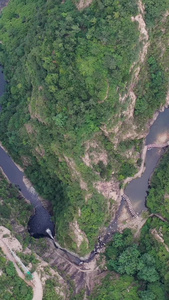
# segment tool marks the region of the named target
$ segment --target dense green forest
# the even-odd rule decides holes
[[[59,1],[31,0],[11,0],[8,7],[4,9],[0,19],[1,42],[0,47],[0,62],[4,67],[5,77],[8,82],[5,95],[1,99],[2,111],[0,115],[0,139],[16,161],[24,167],[26,174],[35,186],[39,193],[52,202],[54,215],[57,227],[57,237],[61,244],[84,254],[93,248],[99,231],[110,218],[106,199],[95,187],[95,182],[110,180],[113,172],[113,179],[121,184],[126,177],[134,175],[140,163],[139,155],[142,144],[141,139],[121,140],[117,147],[111,142],[115,136],[112,129],[120,123],[124,123],[123,130],[128,130],[126,125],[125,114],[129,101],[123,103],[119,101],[119,95],[124,95],[133,78],[131,70],[133,63],[139,61],[139,53],[142,48],[138,26],[138,22],[134,22],[130,19],[139,13],[137,1],[115,1],[105,0],[95,1],[86,9],[79,11],[74,3],[69,0],[63,3]],[[168,1],[164,0],[160,3],[150,0],[145,0],[145,18],[151,41],[146,60],[140,71],[140,79],[134,90],[137,97],[133,120],[139,132],[160,105],[164,104],[169,76],[166,70],[167,54],[159,57],[160,43],[155,43],[158,39],[165,44],[167,39],[160,31],[160,26],[167,28],[167,21],[162,24],[162,16],[169,6]],[[85,233],[89,241],[89,245],[84,241],[78,249],[69,225],[72,220],[77,220],[80,227]],[[100,151],[105,151],[107,158],[107,164],[100,159],[87,165],[83,160],[88,142],[90,146],[88,152],[91,158],[94,150],[100,156]],[[138,154],[137,159],[126,157],[125,152],[130,149]],[[108,136],[103,130],[104,126],[111,132]],[[93,147],[93,141],[97,146]]]
[[[105,254],[106,256],[107,266],[110,271],[103,281],[101,286],[97,287],[90,298],[92,300],[105,300],[116,299],[135,300],[139,299],[146,300],[163,300],[168,299],[169,295],[169,266],[168,268],[169,253],[165,248],[163,244],[156,240],[152,233],[152,229],[156,228],[158,232],[160,227],[169,229],[169,224],[165,225],[160,219],[155,218],[153,219],[149,219],[146,224],[142,229],[141,235],[139,241],[133,240],[133,235],[129,229],[126,229],[122,234],[116,233],[112,242],[108,246]],[[119,278],[117,273],[121,274]]]
[[[58,237],[61,243],[66,243],[72,248],[76,247],[69,235],[69,221],[78,216],[78,206],[81,210],[80,226],[86,233],[92,248],[98,233],[98,227],[103,226],[108,214],[104,198],[93,188],[93,181],[100,179],[99,172],[103,178],[112,175],[112,161],[117,167],[117,178],[122,178],[135,173],[133,162],[121,157],[120,153],[113,151],[110,141],[101,133],[100,127],[114,117],[121,109],[118,99],[119,91],[123,93],[132,63],[138,57],[139,39],[138,25],[131,21],[131,16],[138,14],[136,1],[131,5],[127,5],[126,1],[117,2],[105,1],[101,2],[94,1],[93,5],[80,13],[71,1],[66,1],[63,5],[58,1],[20,1],[12,0],[4,11],[0,20],[1,43],[0,61],[4,66],[5,76],[9,82],[6,93],[1,100],[3,110],[0,119],[0,138],[16,160],[25,167],[25,171],[38,190],[43,196],[52,201],[58,230]],[[107,169],[102,163],[95,166],[95,173],[80,160],[85,151],[84,142],[90,139],[98,134],[100,144],[103,142],[110,153],[110,161]],[[78,171],[87,183],[87,190],[82,190],[72,176],[72,172],[66,162],[65,156],[74,160]],[[91,192],[92,197],[85,206],[84,197]],[[81,251],[86,251],[86,245],[83,243]],[[107,100],[103,101],[107,93],[109,89]]]
[[[147,205],[151,212],[154,213],[160,213],[167,220],[169,220],[169,180],[168,182],[169,174],[169,162],[168,164],[169,158],[169,151],[167,151],[161,160],[159,165],[157,169],[155,171],[152,178],[151,182],[151,186],[147,199]]]
[[[139,135],[156,110],[164,105],[169,81],[169,31],[169,18],[164,16],[169,7],[169,0],[143,0],[145,11],[144,17],[149,36],[149,45],[144,64],[140,66],[139,81],[132,87],[137,99],[134,108],[132,123],[137,133],[133,139],[125,138],[126,133],[130,133],[126,112],[131,99],[127,98],[126,102],[119,102],[120,96],[124,96],[133,79],[135,68],[132,63],[139,61],[139,54],[143,46],[140,36],[138,23],[130,19],[139,13],[138,0],[94,0],[90,6],[79,12],[74,1],[44,0],[11,0],[8,7],[4,9],[0,19],[0,63],[4,68],[5,77],[7,81],[6,92],[0,100],[2,111],[0,115],[0,139],[14,159],[21,165],[39,193],[52,202],[57,238],[61,244],[83,255],[93,249],[100,230],[108,223],[112,211],[113,199],[109,202],[109,212],[106,198],[95,187],[95,182],[114,180],[118,184],[122,184],[126,177],[134,175],[141,163],[140,155],[143,141]],[[105,254],[101,254],[107,266],[106,275],[88,298],[92,300],[164,300],[169,299],[169,186],[168,182],[169,168],[169,153],[167,150],[151,179],[147,202],[149,213],[162,215],[163,221],[156,216],[149,216],[141,231],[140,237],[134,238],[133,233],[128,229],[114,235],[113,241],[107,245]],[[0,223],[14,232],[16,226],[20,224],[26,228],[28,219],[32,212],[31,206],[25,203],[14,187],[8,184],[0,173]],[[0,253],[0,269],[4,272],[0,279],[1,286],[9,285],[9,291],[6,297],[6,288],[2,289],[3,299],[19,298],[18,293],[27,300],[32,299],[32,292],[17,276],[13,265],[7,262],[2,253]],[[47,246],[44,240],[37,243],[25,231],[23,235],[17,235],[24,248],[29,245],[40,254],[44,252]],[[84,231],[89,241],[89,246],[85,239],[78,249],[69,223],[77,219],[80,229]],[[55,290],[56,283],[55,279],[48,279],[44,291],[44,299],[60,299]],[[34,254],[28,255],[19,254],[26,265],[32,260],[34,269],[37,262]],[[100,156],[106,152],[107,164],[101,158],[94,161],[94,156]],[[87,148],[91,162],[87,165],[84,161]],[[116,137],[115,130],[119,126],[123,127],[122,134]],[[128,151],[134,151],[136,159],[127,157]],[[72,299],[82,299],[83,292]],[[13,297],[10,292],[14,285]]]

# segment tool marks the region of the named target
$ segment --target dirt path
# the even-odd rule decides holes
[[[9,261],[13,262],[14,265],[17,273],[19,277],[25,281],[26,283],[27,284],[33,288],[33,284],[30,284],[32,283],[25,280],[25,276],[24,274],[17,265],[14,259],[7,246],[5,242],[2,241],[4,240],[0,239],[0,246],[6,257]]]
[[[150,217],[154,217],[154,216],[158,218],[164,222],[169,222],[159,214],[158,213],[154,213],[149,216]]]
[[[33,280],[29,281],[28,282],[25,278],[25,275],[18,266],[15,259],[11,253],[9,248],[11,248],[11,242],[13,247],[14,248],[18,250],[20,250],[22,247],[18,244],[20,244],[17,239],[11,236],[10,231],[6,228],[2,226],[0,226],[0,247],[4,253],[6,257],[9,261],[13,262],[14,265],[17,273],[20,278],[25,281],[25,283],[31,287],[32,287],[33,291],[33,299],[31,300],[42,300],[43,296],[43,290],[41,281],[39,276],[36,271],[32,274],[33,276]],[[4,238],[2,237],[6,234],[10,235],[9,236],[8,238]],[[18,249],[18,245],[21,248],[19,249]],[[8,242],[9,240],[9,244]]]
[[[42,300],[43,298],[43,290],[41,281],[39,276],[36,271],[35,273],[34,271],[33,276],[33,299],[31,300]]]

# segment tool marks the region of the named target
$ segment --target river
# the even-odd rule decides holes
[[[141,213],[144,210],[146,210],[146,207],[145,202],[147,194],[148,188],[148,183],[151,176],[154,170],[157,165],[160,158],[164,151],[162,148],[154,148],[152,149],[147,151],[145,162],[145,170],[141,177],[133,180],[128,184],[125,190],[125,194],[129,197],[134,209],[137,213]],[[157,118],[151,127],[149,133],[146,138],[146,145],[152,144],[155,143],[164,143],[165,138],[169,140],[169,108],[165,108],[164,112],[160,112]]]

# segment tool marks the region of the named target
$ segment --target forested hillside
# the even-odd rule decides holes
[[[11,0],[8,7],[4,9],[0,21],[0,61],[4,68],[5,75],[8,82],[6,93],[1,99],[2,111],[0,115],[0,139],[16,161],[25,168],[25,172],[41,195],[52,202],[57,229],[57,237],[62,244],[83,254],[92,249],[99,232],[110,218],[114,211],[114,206],[119,190],[119,186],[125,178],[134,174],[140,164],[140,152],[142,144],[142,138],[146,133],[146,124],[153,114],[161,105],[165,104],[169,74],[167,69],[168,57],[167,40],[168,36],[164,34],[169,22],[164,16],[169,4],[167,0],[157,1],[144,0],[145,8],[137,0],[131,1],[123,0],[119,1],[105,0],[94,1],[89,7],[79,11],[73,1],[31,0]],[[144,34],[140,26],[139,18],[143,19]],[[77,242],[77,231],[81,236],[81,243]],[[140,56],[144,50],[144,57]],[[158,54],[163,50],[163,55]]]

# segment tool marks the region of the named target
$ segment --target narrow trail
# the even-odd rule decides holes
[[[5,242],[1,239],[0,240],[0,247],[4,253],[6,257],[9,261],[13,262],[14,265],[17,273],[20,278],[25,281],[26,284],[32,287],[33,289],[33,284],[30,282],[26,280],[25,280],[25,276],[23,272],[20,269],[16,263],[16,262],[9,250],[8,247]]]
[[[6,257],[9,261],[13,262],[14,265],[17,273],[20,278],[25,281],[25,283],[31,287],[32,287],[33,291],[33,299],[31,300],[42,300],[43,296],[43,290],[41,281],[36,271],[35,273],[34,271],[33,276],[33,280],[29,281],[25,279],[25,275],[24,274],[18,266],[16,262],[16,261],[12,255],[8,246],[1,238],[0,241],[0,247],[4,253]]]
[[[164,222],[168,222],[168,220],[162,217],[160,214],[156,213],[152,213],[149,217],[154,217],[154,216],[158,218]]]

